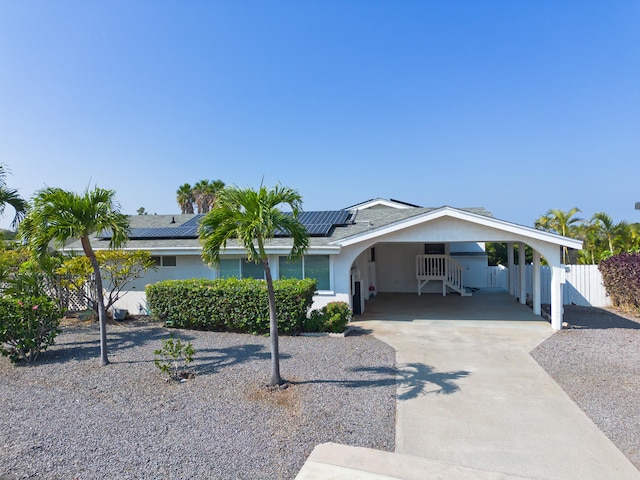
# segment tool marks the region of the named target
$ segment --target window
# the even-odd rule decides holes
[[[233,277],[240,278],[240,266],[239,259],[220,259],[218,269],[220,278],[228,278]]]
[[[299,279],[306,278],[311,278],[317,280],[317,290],[330,290],[330,264],[328,255],[306,255],[301,259],[291,260],[286,257],[279,257],[279,278],[295,278]]]
[[[154,266],[159,267],[175,267],[177,264],[177,256],[152,256],[151,259],[154,263]]]
[[[258,263],[250,262],[246,259],[242,259],[241,272],[242,278],[264,279],[264,267],[262,262]]]
[[[292,259],[285,257],[279,257],[279,278],[284,278],[303,279],[303,265],[302,258]]]
[[[219,278],[228,278],[232,277],[241,278],[245,278],[264,279],[264,268],[262,263],[249,262],[246,258],[241,259],[237,258],[235,259],[221,259],[218,268],[219,274]]]
[[[443,243],[436,243],[432,244],[425,244],[424,247],[424,253],[427,254],[445,254],[445,244]]]

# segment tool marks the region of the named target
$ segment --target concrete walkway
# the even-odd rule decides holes
[[[394,295],[367,302],[368,312],[356,323],[396,349],[399,372],[395,454],[328,444],[316,448],[297,478],[303,480],[332,478],[381,479],[445,478],[452,479],[531,478],[549,480],[640,480],[640,473],[529,355],[529,351],[553,333],[548,324],[506,295],[476,295],[469,297],[426,295]],[[375,465],[394,465],[406,466],[390,470]],[[415,469],[422,475],[412,476]]]

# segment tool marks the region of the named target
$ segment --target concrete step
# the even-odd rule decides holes
[[[325,443],[315,447],[303,467],[297,475],[295,480],[454,480],[532,480],[530,478],[452,465],[437,461],[390,452],[381,451],[367,448],[350,446],[333,443]]]

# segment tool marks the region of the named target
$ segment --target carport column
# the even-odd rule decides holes
[[[533,313],[536,315],[541,315],[541,301],[540,270],[540,253],[534,249],[533,252],[533,263],[532,286],[532,291]]]
[[[514,267],[515,269],[514,260],[514,247],[512,242],[507,243],[508,267],[508,290],[509,294],[515,296],[515,282]]]
[[[518,244],[519,257],[518,261],[519,275],[519,303],[524,305],[526,302],[526,268],[525,247],[524,243],[520,242]]]
[[[563,317],[562,304],[562,284],[564,281],[564,268],[561,264],[560,266],[551,266],[551,325],[554,330],[562,330],[562,321]]]

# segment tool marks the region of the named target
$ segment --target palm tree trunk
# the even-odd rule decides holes
[[[87,237],[82,237],[81,241],[85,254],[89,259],[94,272],[96,288],[96,296],[98,303],[98,314],[100,330],[100,366],[105,366],[109,364],[108,356],[106,326],[107,315],[104,303],[103,287],[100,269],[97,259]]]
[[[279,354],[278,330],[276,312],[275,292],[274,292],[272,276],[271,275],[269,263],[267,258],[263,257],[263,264],[267,286],[269,305],[270,329],[271,357],[271,376],[268,386],[276,386],[284,383],[280,375]]]

